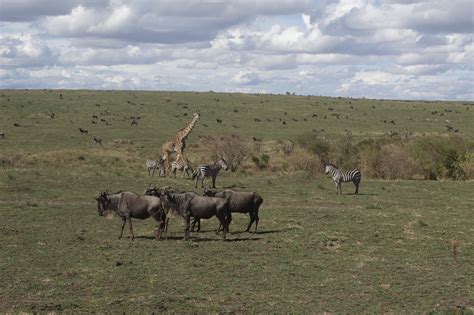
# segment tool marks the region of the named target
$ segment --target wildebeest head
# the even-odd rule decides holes
[[[217,192],[217,191],[209,189],[205,189],[203,195],[205,196],[214,197]]]
[[[171,206],[175,206],[176,204],[175,196],[167,189],[169,188],[165,188],[161,194],[160,196],[160,200],[163,208],[168,208]]]
[[[161,196],[161,192],[155,187],[157,186],[151,187],[151,186],[149,187],[145,190],[144,195],[159,197]]]
[[[103,216],[104,212],[104,211],[108,210],[108,208],[111,202],[110,197],[109,199],[108,194],[106,190],[105,192],[101,192],[98,198],[94,198],[97,202],[97,209],[99,216]]]

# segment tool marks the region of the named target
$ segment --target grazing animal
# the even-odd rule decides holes
[[[263,199],[258,193],[254,192],[241,192],[229,189],[227,189],[220,192],[218,192],[211,190],[205,190],[203,195],[207,196],[221,198],[225,199],[229,198],[229,205],[231,213],[248,213],[250,217],[250,221],[247,227],[246,232],[250,232],[250,228],[255,221],[255,232],[256,234],[259,220],[259,216],[258,214],[260,205],[263,203]],[[198,219],[193,220],[193,229],[195,224]],[[219,226],[218,231],[222,228]]]
[[[153,177],[156,170],[158,169],[159,171],[159,176],[162,177],[164,176],[165,170],[162,162],[161,161],[153,160],[147,160],[146,162],[146,166],[148,173],[149,177]]]
[[[102,139],[98,138],[94,136],[93,139],[93,143],[95,144],[99,144],[100,147],[101,145]]]
[[[83,135],[87,135],[88,134],[88,130],[83,128],[79,128],[80,133]]]
[[[156,186],[152,187],[151,188],[151,184],[145,191],[144,195],[151,196],[159,197],[166,191],[174,193],[178,193],[180,192],[168,186],[166,187],[161,188],[161,190],[157,190]],[[173,208],[163,208],[163,212],[164,211],[166,215],[165,226],[164,230],[166,234],[165,235],[166,239],[168,236],[168,224],[169,226],[170,217],[176,214]],[[199,196],[197,193],[193,192],[187,192],[185,193],[190,194],[195,196]]]
[[[132,192],[120,192],[110,195],[106,192],[102,192],[97,199],[96,197],[98,214],[103,217],[105,211],[112,211],[117,213],[122,218],[123,222],[119,239],[121,239],[123,235],[123,231],[126,223],[128,220],[130,231],[132,236],[131,240],[135,239],[132,226],[132,218],[141,219],[146,219],[152,216],[159,224],[159,225],[156,235],[156,239],[160,239],[162,231],[164,227],[166,216],[161,206],[161,202],[159,198],[152,196],[138,195]]]
[[[177,131],[175,137],[164,143],[161,148],[162,154],[162,161],[168,164],[168,168],[170,167],[169,158],[169,154],[175,152],[179,155],[182,155],[185,148],[185,141],[187,137],[194,127],[197,121],[200,117],[200,113],[194,113],[193,118],[189,124],[185,127]]]
[[[222,120],[220,119],[216,119],[216,122],[222,124]]]
[[[145,190],[144,195],[159,197],[161,196],[163,192],[167,191],[171,193],[181,193],[181,192],[171,188],[169,186],[165,187],[162,188],[160,192],[156,187],[151,187],[151,186]],[[175,215],[176,214],[173,208],[163,208],[164,211],[166,216],[164,231],[165,231],[165,238],[167,238],[167,234],[170,217]],[[191,194],[189,195],[199,196],[197,193],[193,192],[182,192],[184,193]],[[199,228],[200,230],[200,226],[199,224]]]
[[[212,165],[204,164],[199,165],[195,172],[193,174],[191,178],[193,181],[196,177],[196,182],[195,186],[197,189],[197,184],[199,179],[201,179],[202,188],[204,188],[203,182],[205,177],[211,177],[212,179],[212,188],[216,188],[215,185],[216,178],[221,168],[225,170],[229,169],[228,168],[227,162],[223,159],[221,159],[217,161]]]
[[[183,171],[183,179],[185,175],[186,176],[191,179],[191,175],[195,172],[194,171],[189,162],[187,158],[183,155],[178,155],[175,161],[172,162],[171,167],[171,172],[173,175],[175,179],[176,177],[176,170]]]
[[[131,126],[136,125],[138,126],[138,123],[135,119],[131,121]]]
[[[361,180],[361,172],[356,169],[344,171],[338,169],[335,165],[331,164],[327,164],[325,168],[325,174],[331,175],[336,185],[336,194],[342,194],[342,182],[347,182],[351,181],[355,184],[356,189],[354,194],[358,194],[359,185]]]
[[[191,216],[201,219],[208,219],[214,216],[218,218],[219,222],[223,225],[223,240],[225,240],[229,225],[231,221],[231,214],[229,206],[229,200],[220,198],[199,196],[193,195],[196,193],[172,193],[166,190],[160,197],[163,208],[171,208],[181,216],[182,216],[185,221],[184,239],[189,241],[190,221]]]
[[[0,137],[4,139],[5,137],[5,132],[0,132]]]

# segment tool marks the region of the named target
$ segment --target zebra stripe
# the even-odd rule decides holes
[[[185,175],[187,175],[189,179],[194,172],[194,171],[186,157],[182,156],[178,156],[176,160],[172,162],[171,167],[171,171],[174,176],[175,179],[176,177],[176,170],[183,171],[183,179]]]
[[[157,168],[159,171],[159,176],[164,176],[164,168],[163,164],[156,160],[147,160],[146,163],[146,167],[148,171],[148,175],[151,177],[153,177],[156,170]]]
[[[358,190],[361,179],[361,173],[358,169],[346,170],[346,171],[338,169],[335,165],[331,164],[327,164],[324,172],[332,177],[336,185],[336,194],[338,193],[342,194],[342,187],[341,182],[348,182],[352,181],[356,187],[355,194],[358,194]]]
[[[193,174],[191,179],[194,180],[196,177],[196,182],[195,186],[197,189],[197,183],[199,179],[201,179],[201,183],[203,189],[204,187],[203,183],[205,177],[211,177],[212,181],[212,187],[216,189],[215,184],[216,178],[221,168],[227,171],[228,167],[228,166],[225,160],[224,159],[220,159],[212,165],[202,164],[198,166],[196,170]]]

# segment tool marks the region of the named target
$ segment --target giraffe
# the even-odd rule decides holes
[[[163,163],[167,163],[167,168],[170,168],[169,157],[170,153],[176,152],[178,156],[182,155],[185,148],[185,141],[187,137],[195,125],[197,121],[200,117],[200,113],[194,113],[193,118],[189,124],[185,127],[177,131],[175,137],[164,143],[161,148],[162,153],[162,157],[161,162]]]

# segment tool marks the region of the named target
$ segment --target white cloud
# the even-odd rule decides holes
[[[232,81],[238,84],[245,85],[255,85],[257,84],[261,81],[257,73],[249,71],[239,71],[232,79]]]
[[[205,1],[173,0],[139,0],[131,2],[120,0],[24,0],[20,1],[0,0],[0,69],[1,87],[32,87],[207,90],[258,92],[263,91],[281,93],[292,91],[302,94],[314,94],[401,98],[438,98],[447,99],[472,98],[474,57],[472,3],[466,0],[408,1],[339,0],[335,1],[289,0],[267,1],[253,0]]]

